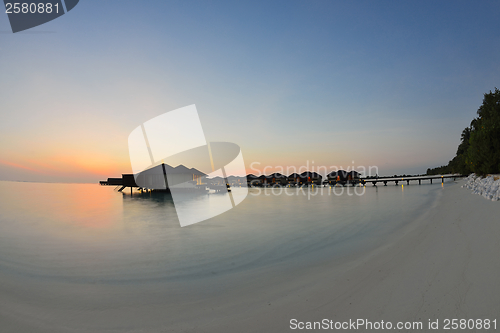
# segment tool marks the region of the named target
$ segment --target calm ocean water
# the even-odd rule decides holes
[[[171,198],[167,195],[145,195],[115,192],[112,188],[88,184],[59,184],[0,182],[0,314],[17,322],[25,321],[27,326],[45,328],[47,332],[57,328],[78,328],[84,330],[137,330],[145,324],[125,314],[131,309],[141,318],[140,309],[163,309],[157,313],[147,312],[149,326],[166,328],[177,319],[168,315],[170,310],[181,302],[207,301],[229,288],[243,288],[250,279],[263,278],[278,271],[292,274],[311,266],[374,248],[384,243],[385,237],[412,220],[432,204],[442,188],[441,184],[365,187],[365,195],[356,195],[353,188],[336,189],[336,194],[327,188],[321,189],[324,193],[292,190],[286,194],[278,191],[251,189],[247,199],[234,209],[207,221],[181,228]],[[221,195],[211,194],[201,199],[217,202]]]

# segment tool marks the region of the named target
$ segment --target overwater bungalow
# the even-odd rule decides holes
[[[261,186],[267,186],[269,184],[267,176],[263,175],[262,175],[258,177]]]
[[[333,171],[327,175],[327,181],[329,184],[333,184],[333,185],[338,183],[343,184],[345,184],[349,182],[351,183],[354,181],[359,181],[360,177],[360,173],[356,171],[352,170],[352,171],[339,170],[337,171]]]
[[[247,178],[243,176],[244,177],[236,176],[228,176],[227,179],[228,184],[232,186],[240,186],[247,185]]]
[[[297,186],[301,184],[301,175],[296,173],[293,173],[287,177],[288,184]]]
[[[273,174],[266,176],[267,182],[269,184],[272,186],[273,185],[278,185],[283,186],[287,184],[287,177],[284,175],[280,173],[273,173]]]
[[[221,186],[226,184],[226,182],[225,178],[218,176],[215,177],[207,179],[207,182],[213,185],[217,185]]]
[[[306,171],[300,174],[301,180],[302,183],[309,184],[321,185],[322,183],[322,176],[319,174],[315,172]]]
[[[197,186],[205,183],[207,175],[196,169],[192,168],[190,169],[182,165],[175,167],[163,163],[143,171],[135,175],[133,174],[122,174],[122,178],[110,178],[106,181],[100,181],[100,185],[115,186],[122,186],[119,191],[121,191],[127,187],[145,189],[168,190],[172,187],[183,188],[197,188]],[[167,176],[167,182],[165,182],[165,176]]]
[[[262,180],[258,177],[252,174],[249,174],[246,176],[247,180],[247,184],[249,187],[254,186],[261,186],[262,184]]]

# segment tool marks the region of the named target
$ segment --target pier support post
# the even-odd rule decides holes
[[[398,185],[398,181],[395,181],[395,185],[397,186]]]
[[[387,181],[384,181],[384,186],[387,186]]]
[[[431,177],[430,182],[432,185],[432,179]]]
[[[442,176],[442,183],[444,183],[444,178]]]
[[[419,185],[421,185],[421,179],[419,179]]]
[[[409,185],[410,180],[407,180],[407,185]]]

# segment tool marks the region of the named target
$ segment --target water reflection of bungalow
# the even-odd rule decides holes
[[[348,182],[357,181],[360,179],[360,173],[356,171],[352,170],[353,171],[337,170],[339,171],[334,171],[328,174],[327,176],[327,180],[329,184],[344,183],[344,184]]]

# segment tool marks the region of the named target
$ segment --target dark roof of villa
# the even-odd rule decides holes
[[[192,171],[194,175],[207,176],[206,174],[194,168],[192,168],[188,170],[191,170],[191,173]]]
[[[354,170],[349,171],[341,170],[336,170],[338,171],[333,171],[326,176],[334,177],[338,175],[347,176],[347,175],[351,175],[355,176],[356,175],[360,175],[360,173]]]
[[[244,176],[235,176],[231,175],[226,178],[229,180],[243,180],[247,178]]]
[[[189,173],[194,172],[183,165],[179,165],[176,167],[172,169],[173,173]]]
[[[322,178],[322,176],[315,172],[306,171],[300,174],[303,177],[317,177]]]
[[[177,167],[173,167],[167,164],[163,163],[148,169],[161,168],[165,167],[165,172],[168,174],[190,174],[202,176],[207,176],[206,174],[194,168],[189,169],[183,165],[178,165]]]
[[[285,178],[287,177],[280,173],[274,173],[269,175],[268,174],[267,178]]]

